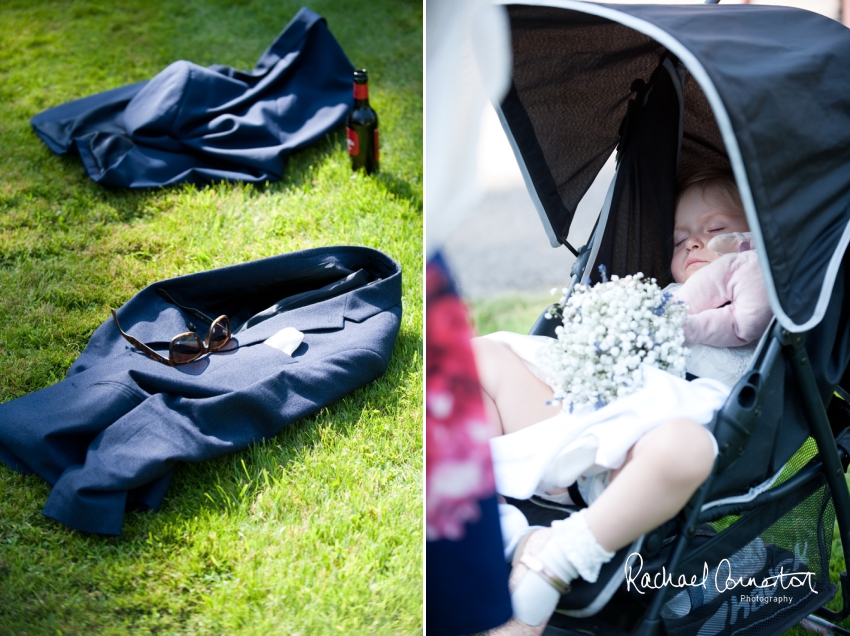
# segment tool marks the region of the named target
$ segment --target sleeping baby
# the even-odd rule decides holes
[[[688,320],[685,327],[686,344],[692,349],[687,371],[701,377],[712,377],[731,385],[744,373],[758,341],[770,322],[772,314],[756,252],[751,249],[752,239],[734,179],[726,173],[707,172],[691,177],[682,184],[677,203],[674,233],[674,254],[671,267],[676,284],[667,287],[676,297],[688,306]]]

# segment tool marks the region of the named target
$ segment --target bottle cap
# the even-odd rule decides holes
[[[368,75],[366,69],[359,69],[354,71],[354,82],[358,84],[364,84],[368,82]]]

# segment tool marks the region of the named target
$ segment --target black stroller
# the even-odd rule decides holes
[[[513,56],[512,86],[498,110],[552,245],[563,244],[577,256],[571,279],[595,278],[598,263],[619,276],[639,271],[669,283],[676,173],[695,166],[731,168],[738,184],[776,318],[761,341],[749,369],[715,419],[714,430],[721,451],[713,474],[677,518],[620,551],[594,585],[576,585],[548,625],[547,634],[779,634],[812,613],[835,621],[850,616],[850,496],[844,474],[850,461],[850,409],[842,385],[850,356],[850,291],[845,253],[850,237],[850,31],[836,22],[806,11],[768,6],[686,5],[606,5],[564,0],[531,0],[508,4]],[[642,594],[624,583],[630,553],[640,552],[644,571],[703,576],[705,567],[719,568],[723,558],[738,584],[713,594],[697,594],[670,585]],[[567,239],[577,205],[615,148],[618,170],[588,244],[576,250]],[[517,502],[534,525],[565,516],[564,509],[534,501]],[[844,572],[830,580],[829,566],[836,518],[845,556]],[[540,319],[531,333],[551,335],[555,322]],[[836,612],[824,607],[841,590]]]

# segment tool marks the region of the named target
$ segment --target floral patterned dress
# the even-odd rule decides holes
[[[427,265],[426,354],[426,565],[427,622],[430,632],[444,634],[466,634],[482,631],[506,622],[512,615],[495,492],[495,483],[487,437],[489,429],[470,342],[471,333],[465,307],[456,293],[443,260],[438,255]]]

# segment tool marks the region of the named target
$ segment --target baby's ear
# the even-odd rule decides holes
[[[716,236],[709,241],[706,247],[710,250],[720,255],[747,251],[754,248],[751,232],[735,232]]]

